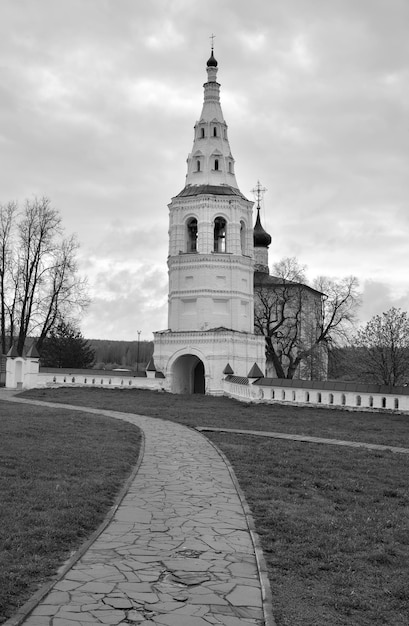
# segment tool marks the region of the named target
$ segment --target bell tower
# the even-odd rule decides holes
[[[169,284],[168,311],[168,330],[155,333],[155,365],[166,375],[166,388],[177,393],[200,391],[216,394],[222,392],[223,370],[228,363],[236,375],[245,376],[255,363],[264,370],[264,338],[254,335],[254,304],[253,295],[254,251],[252,217],[253,204],[239,190],[235,174],[235,164],[230,148],[227,125],[224,119],[220,103],[220,86],[217,80],[218,65],[212,47],[211,55],[207,62],[207,81],[204,85],[204,101],[200,117],[194,126],[193,147],[187,158],[187,174],[184,188],[169,203],[169,249],[168,262]],[[197,368],[198,364],[205,379],[200,383]]]

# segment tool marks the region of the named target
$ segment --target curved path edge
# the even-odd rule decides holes
[[[226,469],[239,501],[242,515],[249,535],[254,556],[261,597],[261,607],[265,626],[275,626],[272,608],[272,595],[268,577],[266,564],[251,512],[231,465],[222,451],[212,442],[199,432],[199,429],[194,429],[157,418],[152,418],[141,415],[67,404],[49,402],[18,398],[11,394],[4,395],[0,393],[0,398],[13,402],[56,408],[73,410],[111,417],[133,422],[132,418],[142,419],[147,423],[158,424],[159,422],[173,425],[202,438],[215,452],[221,460]],[[37,622],[29,617],[47,596],[81,560],[98,541],[105,530],[109,529],[121,505],[128,494],[135,479],[138,475],[144,458],[146,436],[143,425],[135,423],[141,430],[143,439],[139,456],[137,463],[103,522],[93,534],[60,569],[57,577],[45,585],[13,616],[2,626],[20,626],[27,621],[28,626]],[[253,610],[248,609],[248,616],[242,600],[238,600],[239,590],[243,593],[243,579],[240,575],[236,585],[231,587],[230,593],[226,594],[233,606],[237,602],[237,616],[229,617],[228,608],[218,606],[217,602],[222,603],[221,599],[212,600],[217,603],[211,607],[218,614],[219,609],[222,620],[226,610],[226,622],[218,621],[217,624],[261,624],[260,616],[255,618],[257,601],[253,602],[254,606]],[[200,617],[189,617],[189,623],[199,624],[206,623]],[[57,618],[47,623],[59,626],[66,623]],[[173,624],[173,621],[152,621],[151,624]],[[185,624],[184,617],[180,615],[178,622]],[[161,614],[157,619],[167,619]],[[71,621],[72,625],[83,622]],[[170,569],[171,574],[175,574],[174,570]],[[233,561],[231,554],[228,560]],[[243,620],[239,617],[243,613]],[[254,588],[254,579],[252,583]]]

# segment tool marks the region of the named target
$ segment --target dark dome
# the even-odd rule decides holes
[[[272,239],[270,235],[265,231],[261,224],[260,217],[260,209],[258,206],[257,211],[257,217],[255,226],[253,230],[253,239],[255,247],[268,247],[271,243]]]
[[[207,67],[217,67],[218,64],[213,54],[213,49],[211,52],[211,55],[207,62]]]

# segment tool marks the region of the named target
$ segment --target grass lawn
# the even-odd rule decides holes
[[[209,437],[223,450],[231,462],[253,512],[268,566],[273,595],[273,608],[278,626],[407,626],[409,622],[409,508],[409,455],[261,438],[227,433],[210,433]],[[21,396],[143,414],[178,421],[182,424],[283,432],[409,447],[409,416],[365,413],[275,405],[247,405],[229,399],[200,396],[175,396],[168,394],[134,390],[105,390],[76,388],[24,392]]]
[[[59,567],[101,523],[124,482],[137,462],[140,444],[140,431],[130,424],[105,417],[98,417],[76,411],[13,404],[0,400],[0,623],[4,622],[45,582],[54,575]]]
[[[289,405],[248,404],[224,397],[193,395],[184,396],[144,390],[115,390],[92,388],[59,388],[55,389],[33,390],[22,393],[21,397],[90,406],[106,409],[130,412],[173,420],[189,426],[210,426],[291,433],[321,437],[383,444],[409,448],[409,415],[402,415],[348,411],[344,410],[307,407],[296,407]]]

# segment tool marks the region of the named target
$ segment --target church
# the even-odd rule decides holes
[[[193,147],[187,159],[187,171],[185,185],[169,204],[168,305],[168,329],[154,333],[154,355],[151,367],[162,373],[165,379],[164,388],[173,393],[207,393],[218,395],[223,393],[222,379],[229,375],[246,378],[260,378],[266,375],[276,376],[281,363],[269,360],[266,367],[266,337],[259,323],[260,303],[265,289],[276,310],[283,309],[283,299],[285,294],[287,310],[300,300],[298,294],[302,293],[303,311],[299,318],[303,322],[297,332],[306,328],[305,320],[312,303],[320,303],[322,294],[300,283],[282,280],[269,275],[268,253],[271,237],[262,227],[260,217],[260,183],[256,188],[258,201],[256,222],[253,229],[253,202],[249,201],[239,189],[235,173],[235,162],[230,148],[227,125],[224,119],[220,102],[220,85],[217,81],[218,64],[212,46],[211,55],[207,62],[207,80],[204,85],[204,101],[200,117],[194,127]],[[278,350],[267,337],[267,354],[278,354]],[[285,321],[286,334],[294,334],[294,326]],[[300,377],[303,371],[298,367],[297,373]]]
[[[204,85],[204,102],[200,117],[194,127],[193,147],[187,159],[187,172],[185,186],[169,203],[169,243],[168,266],[169,285],[168,302],[168,329],[154,333],[154,361],[156,369],[165,375],[167,390],[176,393],[209,393],[215,395],[222,394],[222,380],[227,373],[245,377],[251,372],[258,377],[263,375],[265,370],[265,338],[254,333],[254,270],[253,205],[239,189],[235,174],[235,162],[229,145],[228,130],[220,103],[220,85],[217,81],[218,65],[213,50],[207,64],[207,80]]]

